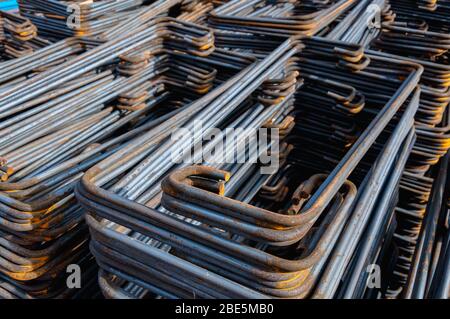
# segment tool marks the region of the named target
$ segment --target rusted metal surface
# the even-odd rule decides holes
[[[65,287],[66,265],[81,264],[86,260],[83,270],[87,272],[86,282],[95,283],[96,266],[93,258],[89,257],[87,228],[84,222],[84,212],[75,199],[73,189],[85,170],[126,145],[127,141],[164,120],[164,116],[176,113],[179,108],[216,86],[216,70],[204,62],[192,67],[176,55],[189,53],[207,60],[207,56],[214,48],[213,38],[206,28],[170,18],[154,21],[155,29],[162,31],[139,42],[140,52],[128,53],[129,47],[113,55],[109,54],[112,43],[105,44],[103,57],[95,54],[95,50],[86,49],[84,41],[72,38],[61,41],[18,59],[12,59],[2,63],[2,87],[1,122],[0,217],[2,262],[0,266],[2,291],[5,297],[75,297],[72,290]],[[28,85],[28,93],[23,102],[15,103],[13,95]]]
[[[115,299],[162,298],[448,298],[449,270],[448,161],[450,118],[449,1],[369,0],[290,1],[239,0],[101,1],[97,2],[20,0],[20,14],[0,13],[0,298],[12,299],[105,297]],[[66,266],[77,263],[82,269],[83,290],[75,291],[66,287]],[[382,269],[381,287],[369,288],[367,267],[375,264]],[[232,144],[211,131],[241,129]],[[194,133],[192,138],[174,138],[180,127]],[[254,130],[264,130],[264,134],[248,144]],[[266,173],[268,158],[276,159],[275,168]],[[233,162],[223,158],[237,153]],[[222,144],[228,147],[224,152],[217,151]]]
[[[109,190],[98,187],[110,179],[107,174],[120,165],[117,160],[129,161],[118,154],[87,172],[77,190],[77,197],[89,212],[88,219],[93,235],[92,249],[106,271],[143,288],[149,292],[167,297],[193,297],[192,292],[183,291],[188,279],[183,275],[166,279],[163,284],[157,280],[156,271],[161,277],[167,270],[156,266],[164,260],[164,267],[176,267],[173,263],[184,262],[189,272],[199,267],[233,281],[236,288],[244,286],[265,296],[295,298],[311,295],[333,247],[330,242],[336,243],[338,228],[341,232],[350,214],[349,209],[356,195],[356,188],[346,181],[375,140],[418,83],[423,68],[419,65],[403,62],[405,67],[415,69],[403,84],[393,78],[391,83],[384,81],[385,92],[394,95],[384,97],[385,108],[379,109],[380,98],[364,100],[360,97],[370,91],[370,82],[378,77],[360,76],[351,69],[337,68],[333,62],[326,71],[326,59],[317,61],[328,76],[323,85],[330,85],[336,92],[328,91],[333,100],[324,103],[352,105],[353,100],[360,110],[374,107],[379,116],[366,115],[369,124],[364,132],[358,132],[354,140],[347,142],[340,163],[326,175],[316,175],[294,186],[286,181],[272,189],[259,184],[263,195],[254,205],[248,204],[254,196],[248,196],[243,203],[221,195],[233,194],[242,198],[243,190],[254,194],[254,188],[246,185],[242,171],[231,166],[232,174],[204,166],[181,168],[168,175],[162,182],[162,198],[151,187],[156,181],[158,186],[160,173],[144,166],[157,165],[151,155]],[[297,93],[309,92],[308,81],[315,82],[322,80],[312,70],[306,68],[309,57],[315,49],[314,42],[307,42],[295,60],[305,81]],[[286,118],[276,127],[289,129],[281,136],[301,152],[303,148],[298,140],[304,133],[296,132],[296,125],[301,126],[307,117],[300,112],[306,100],[298,97],[295,117],[300,122],[292,127]],[[403,140],[411,129],[420,91],[418,91],[409,112],[393,135],[390,157],[391,164]],[[228,284],[213,293],[211,283],[193,281],[188,287],[195,287],[195,296],[212,297],[237,297]],[[264,209],[268,191],[277,192],[285,183],[290,185],[289,196],[285,195],[279,206],[289,205],[279,212]],[[143,265],[124,266],[120,261],[122,257],[131,265],[136,247],[136,254],[145,254],[149,257],[139,261],[152,266],[152,273],[143,272]],[[112,293],[112,283],[103,274],[102,281],[109,294],[127,295],[130,288],[123,289],[115,285]],[[291,251],[291,260],[281,253],[293,249],[299,242],[309,248],[304,253]],[[290,165],[290,157],[296,166],[305,169],[304,162],[297,163],[301,155],[290,153],[285,164]],[[395,65],[398,61],[370,56],[372,63],[391,63]],[[124,244],[120,247],[113,247],[108,239],[112,234]],[[160,257],[150,256],[149,250],[155,247],[165,250]],[[333,71],[341,79],[346,78],[346,84],[337,85],[331,77]],[[324,57],[339,60],[341,56],[325,50]],[[348,113],[345,108],[330,108],[329,112]],[[107,226],[101,224],[101,217],[115,223]],[[318,43],[333,45],[337,43],[318,40]],[[316,112],[327,107],[315,104]],[[354,51],[341,51],[355,56]],[[149,181],[145,189],[141,181]],[[265,63],[273,54],[259,63]],[[315,96],[326,93],[319,90]],[[130,157],[136,157],[137,153],[130,153]],[[409,154],[409,147],[403,153]]]

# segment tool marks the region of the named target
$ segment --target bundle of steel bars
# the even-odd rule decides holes
[[[189,0],[59,1],[19,0],[20,14],[0,12],[0,298],[95,298],[128,299],[153,298],[340,298],[397,299],[450,298],[449,236],[450,154],[450,5],[448,1],[396,0],[231,0],[227,1]],[[69,269],[74,266],[81,270],[81,289],[68,285]]]
[[[146,9],[142,6],[145,0],[105,1],[93,1],[89,2],[52,0],[48,1],[37,0],[25,1],[18,1],[21,14],[25,17],[29,18],[39,29],[40,34],[45,35],[46,37],[58,39],[74,36],[80,37],[87,36],[98,36],[119,25],[123,21]]]

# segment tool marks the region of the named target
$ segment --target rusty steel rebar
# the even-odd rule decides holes
[[[65,1],[19,0],[19,13],[0,12],[0,298],[13,299],[104,297],[114,299],[165,298],[409,299],[449,298],[449,232],[450,64],[450,6],[448,0],[325,0],[243,0]],[[72,290],[66,284],[67,266],[73,264],[82,267],[82,290]],[[369,268],[375,265],[382,271],[380,286],[368,286]]]

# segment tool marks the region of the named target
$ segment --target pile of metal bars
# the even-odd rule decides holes
[[[450,298],[449,160],[450,156],[450,1],[368,0],[274,0],[66,1],[19,0],[19,14],[0,12],[0,298],[105,298],[120,299],[151,298],[369,298]],[[82,290],[67,286],[68,268],[75,265],[81,268]],[[377,275],[376,285],[368,283]]]

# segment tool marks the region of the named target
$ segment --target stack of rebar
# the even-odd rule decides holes
[[[38,36],[36,26],[30,22],[30,20],[16,14],[0,11],[0,61],[19,57],[29,55],[35,51],[52,43],[48,40]]]
[[[119,42],[100,44],[87,52],[83,41],[72,38],[55,43],[23,57],[3,62],[0,94],[1,106],[0,176],[1,236],[0,294],[5,297],[58,297],[77,296],[81,293],[65,287],[66,267],[72,263],[82,266],[84,282],[95,284],[95,261],[88,252],[88,237],[82,209],[74,198],[73,189],[85,170],[126,145],[129,138],[139,135],[145,125],[150,126],[162,116],[176,112],[181,106],[214,87],[215,71],[202,64],[194,68],[184,64],[175,56],[171,57],[170,51],[182,55],[188,53],[206,57],[214,46],[213,38],[208,29],[170,18],[163,18],[141,27],[148,33],[132,39],[123,36]],[[187,91],[182,98],[176,89],[184,88],[189,83]],[[133,47],[139,47],[139,51],[129,52]],[[118,50],[111,54],[112,47]]]
[[[350,207],[356,196],[356,186],[346,180],[357,167],[368,177],[365,196],[380,192],[381,181],[376,189],[370,180],[379,178],[395,188],[400,176],[387,181],[386,165],[395,171],[401,172],[414,139],[412,119],[418,106],[419,90],[413,91],[418,82],[422,69],[419,65],[409,64],[415,71],[404,69],[405,81],[398,81],[398,76],[388,77],[383,81],[374,80],[377,74],[359,76],[350,68],[336,69],[335,65],[343,56],[331,53],[327,47],[340,44],[345,55],[355,55],[359,47],[319,39],[305,42],[301,53],[293,52],[295,56],[285,67],[297,69],[304,73],[305,85],[298,87],[298,94],[311,92],[308,82],[323,82],[327,89],[314,92],[318,98],[327,91],[331,100],[324,99],[324,105],[317,105],[310,119],[317,118],[319,112],[343,114],[360,113],[365,108],[368,113],[355,121],[368,129],[360,130],[354,140],[343,144],[342,155],[330,170],[306,168],[305,163],[317,163],[304,153],[305,147],[302,140],[307,131],[298,130],[280,118],[278,128],[290,128],[282,134],[286,141],[280,144],[278,155],[283,169],[301,168],[302,174],[291,181],[271,186],[263,181],[274,183],[278,171],[268,176],[258,174],[254,164],[232,165],[205,161],[205,165],[217,167],[176,165],[160,158],[173,152],[172,141],[164,142],[165,134],[159,130],[151,134],[163,134],[158,139],[146,137],[153,151],[138,161],[138,149],[145,150],[140,143],[126,153],[118,153],[87,172],[77,190],[77,197],[88,211],[87,219],[93,238],[91,249],[102,267],[101,282],[103,290],[110,297],[136,297],[144,295],[159,295],[165,297],[298,297],[314,296],[332,297],[336,288],[330,279],[322,279],[321,275],[330,266],[326,261],[331,255],[333,246],[341,243],[337,237],[350,217]],[[381,159],[377,171],[360,168],[360,162],[373,146],[376,158],[368,158],[368,164],[377,158]],[[239,80],[239,87],[232,86],[225,92],[238,94],[248,86],[264,85],[242,72],[246,82]],[[308,116],[303,113],[303,99],[300,95],[295,101],[294,114],[300,129]],[[234,96],[220,97],[215,102],[205,106],[205,118],[208,109],[214,106],[221,112],[231,112],[231,106],[246,101],[233,99],[233,104],[222,110],[218,101],[230,101]],[[306,63],[321,65],[328,80],[321,80],[320,75],[306,72]],[[287,42],[253,67],[259,69],[273,59],[281,48],[288,49]],[[323,50],[324,60],[311,61],[301,58],[302,54],[308,56],[315,50]],[[245,202],[251,202],[261,189],[261,199],[255,207],[227,198],[235,196]],[[359,209],[368,212],[375,207],[375,196],[369,203],[362,201]],[[399,65],[395,60],[370,57],[376,63]],[[274,199],[278,201],[276,213],[263,208]],[[122,179],[105,189],[103,186],[120,173],[124,174]],[[321,144],[313,135],[308,149],[317,149]],[[285,98],[277,104],[272,104],[268,110],[282,107]],[[335,80],[346,78],[348,85],[339,85]],[[204,97],[221,94],[220,87]],[[333,132],[323,131],[324,137],[331,139]],[[386,136],[381,136],[387,124],[391,124]],[[360,233],[369,216],[366,212],[366,220],[361,222]],[[390,201],[381,196],[380,205]],[[336,74],[336,79],[330,78],[332,68]],[[324,69],[328,58],[331,70]],[[397,154],[401,154],[401,160],[395,161]],[[108,238],[115,238],[113,246]],[[374,144],[380,134],[381,141]],[[227,121],[222,116],[216,120]],[[393,194],[391,189],[385,196]],[[346,234],[354,236],[354,231]]]
[[[105,298],[122,299],[147,298],[418,298],[449,298],[449,243],[450,55],[449,1],[369,0],[241,0],[219,1],[202,0],[50,1],[19,1],[20,14],[0,13],[0,298]],[[67,279],[73,266],[81,268],[81,290],[69,286]]]

